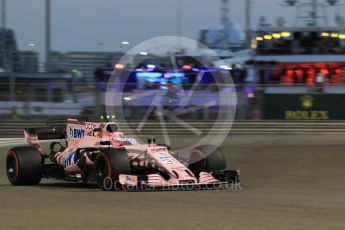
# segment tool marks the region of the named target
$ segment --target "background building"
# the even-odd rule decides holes
[[[66,63],[64,61],[64,54],[57,51],[51,51],[49,54],[49,72],[58,72],[65,71],[66,69]]]
[[[94,73],[95,69],[99,68],[103,68],[107,66],[112,66],[120,60],[124,53],[118,52],[69,52],[64,54],[60,54],[55,51],[51,59],[50,65],[52,69],[57,69],[62,67],[67,70],[75,70],[83,74],[85,81],[90,82],[94,81]],[[54,63],[59,65],[54,67]]]
[[[19,61],[20,59],[19,66],[19,72],[32,73],[36,73],[38,72],[39,60],[38,53],[34,51],[18,51]]]
[[[204,44],[211,49],[222,51],[237,51],[245,48],[246,38],[243,31],[238,24],[237,24],[230,20],[229,14],[230,10],[229,5],[229,0],[222,0],[221,15],[220,19],[221,29],[214,29],[210,30],[206,29],[200,30],[199,41]]]
[[[0,29],[0,68],[4,71],[16,71],[20,68],[19,63],[19,59],[17,46],[15,38],[15,35],[13,31],[9,29]]]
[[[233,22],[229,22],[227,29],[226,36],[225,38],[223,30],[200,30],[199,39],[200,42],[208,47],[212,49],[225,50],[234,51],[238,51],[245,48],[245,36],[241,29],[239,25]]]

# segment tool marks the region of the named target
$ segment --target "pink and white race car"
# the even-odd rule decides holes
[[[147,189],[176,188],[222,188],[230,184],[239,184],[239,170],[226,170],[226,162],[221,150],[214,146],[206,145],[197,147],[190,153],[188,158],[183,158],[169,150],[168,146],[155,143],[155,139],[150,138],[146,144],[140,144],[134,138],[130,138],[123,134],[115,122],[69,119],[62,121],[52,120],[47,122],[47,126],[42,128],[28,128],[24,132],[28,146],[15,147],[10,149],[6,160],[7,177],[12,185],[35,185],[40,183],[42,177],[89,183],[94,183],[104,190],[117,189],[134,189],[138,190]],[[39,140],[58,140],[50,143],[49,154],[45,154]]]

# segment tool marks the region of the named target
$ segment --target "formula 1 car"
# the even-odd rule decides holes
[[[155,139],[149,138],[147,144],[139,144],[136,139],[128,137],[120,131],[117,123],[108,121],[97,121],[68,119],[66,120],[53,120],[47,121],[47,126],[40,128],[27,128],[24,133],[28,146],[15,147],[9,150],[6,161],[7,176],[12,185],[35,185],[40,183],[42,177],[97,184],[101,188],[105,190],[116,189],[147,189],[176,187],[201,188],[218,188],[235,183],[239,183],[239,170],[226,170],[226,162],[222,152],[219,148],[209,145],[200,146],[193,149],[187,158],[179,157],[177,153],[172,152],[168,146],[155,143]],[[51,142],[49,154],[45,154],[39,140],[60,140]]]

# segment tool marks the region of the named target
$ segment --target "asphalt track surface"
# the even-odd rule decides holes
[[[95,187],[48,180],[43,180],[41,185],[32,187],[16,187],[9,185],[5,173],[5,156],[11,142],[7,140],[0,149],[0,229],[65,229],[189,229],[275,229],[345,229],[345,136],[334,134],[294,135],[231,135],[222,146],[230,166],[241,170],[242,190],[190,191],[148,192],[104,192]],[[185,137],[174,138],[172,143],[176,144],[193,140]]]

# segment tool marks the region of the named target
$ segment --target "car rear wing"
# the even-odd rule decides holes
[[[67,124],[70,123],[78,124],[88,122],[103,122],[105,121],[101,119],[87,118],[83,118],[73,119],[67,118],[69,119],[50,119],[46,121],[46,125],[49,126],[54,126],[59,127],[64,126],[65,128]]]
[[[46,121],[46,126],[66,126],[67,122],[68,124],[68,119],[50,119]]]
[[[25,134],[32,137],[32,136],[36,136],[38,140],[42,140],[59,139],[65,139],[66,135],[65,127],[40,127],[38,128],[28,128],[24,130]]]
[[[67,124],[82,124],[86,122],[98,122],[102,120],[97,119],[83,118],[81,119],[50,119],[46,121],[46,127],[42,127],[30,128],[25,129],[25,135],[29,137],[37,137],[38,140],[42,140],[61,139],[65,139],[67,135],[66,134],[66,130]]]
[[[40,145],[39,140],[48,140],[61,139],[65,139],[66,137],[66,132],[65,127],[39,127],[37,128],[28,128],[24,130],[24,134],[26,142],[30,145],[36,147],[41,153],[43,149],[43,148],[41,144]]]

